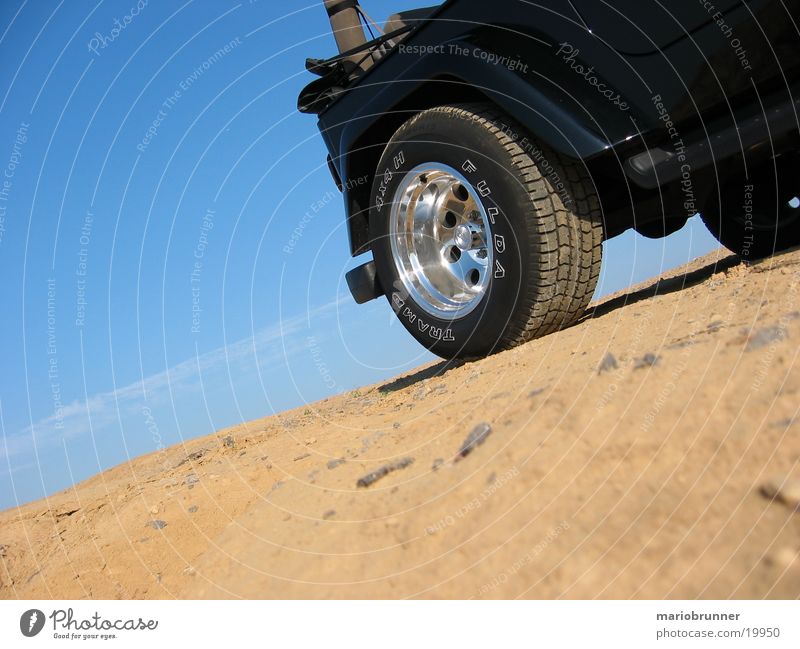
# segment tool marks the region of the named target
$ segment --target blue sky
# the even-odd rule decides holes
[[[0,320],[0,509],[39,498],[144,452],[389,377],[431,360],[398,323],[384,300],[357,307],[348,296],[343,273],[362,261],[349,258],[341,200],[325,165],[325,151],[313,117],[295,112],[296,95],[311,78],[304,70],[304,57],[333,55],[334,44],[321,3],[297,1],[215,2],[125,1],[68,2],[4,0],[0,5],[0,263],[4,314]],[[659,242],[628,233],[607,244],[599,294],[608,293],[682,263],[718,245],[695,218],[683,230]],[[416,2],[367,0],[363,4],[379,23],[394,10],[412,7]]]

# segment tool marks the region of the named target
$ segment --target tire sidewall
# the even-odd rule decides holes
[[[417,117],[408,128],[402,128],[385,149],[378,167],[371,194],[370,226],[373,254],[378,274],[391,307],[408,331],[431,351],[446,358],[483,356],[497,350],[520,297],[526,290],[524,269],[528,268],[529,232],[514,221],[528,215],[532,208],[529,196],[520,178],[513,172],[509,154],[493,133],[467,116],[436,111]],[[481,301],[471,312],[456,320],[441,319],[425,311],[406,291],[394,262],[389,237],[389,223],[392,205],[399,185],[409,171],[424,163],[443,163],[459,171],[470,184],[475,196],[482,204],[490,223],[493,253],[489,284]]]

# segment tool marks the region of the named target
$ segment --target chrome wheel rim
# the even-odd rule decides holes
[[[452,320],[463,317],[476,308],[488,290],[493,259],[491,227],[486,212],[474,189],[456,169],[441,163],[425,163],[407,172],[398,185],[391,206],[389,228],[392,256],[400,279],[405,289],[417,304],[429,314],[441,319]]]

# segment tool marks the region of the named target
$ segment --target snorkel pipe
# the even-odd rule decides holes
[[[340,55],[365,44],[367,40],[362,25],[359,13],[357,0],[323,0]],[[349,62],[353,69],[360,67],[365,70],[373,64],[370,56],[365,57],[362,53],[346,57],[342,60]]]

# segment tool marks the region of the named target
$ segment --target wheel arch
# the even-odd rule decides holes
[[[555,106],[528,82],[521,79],[507,69],[496,74],[490,89],[463,75],[444,74],[420,82],[400,100],[387,109],[373,109],[368,127],[351,140],[346,128],[344,132],[341,150],[346,153],[342,165],[345,180],[344,195],[347,212],[347,227],[352,255],[356,256],[370,250],[368,223],[371,183],[347,183],[347,179],[372,178],[384,149],[389,140],[401,125],[415,114],[437,106],[479,102],[498,109],[525,127],[527,131],[545,144],[570,158],[579,159],[591,157],[607,149],[608,144],[576,116],[560,106]],[[396,83],[411,83],[405,80]]]

